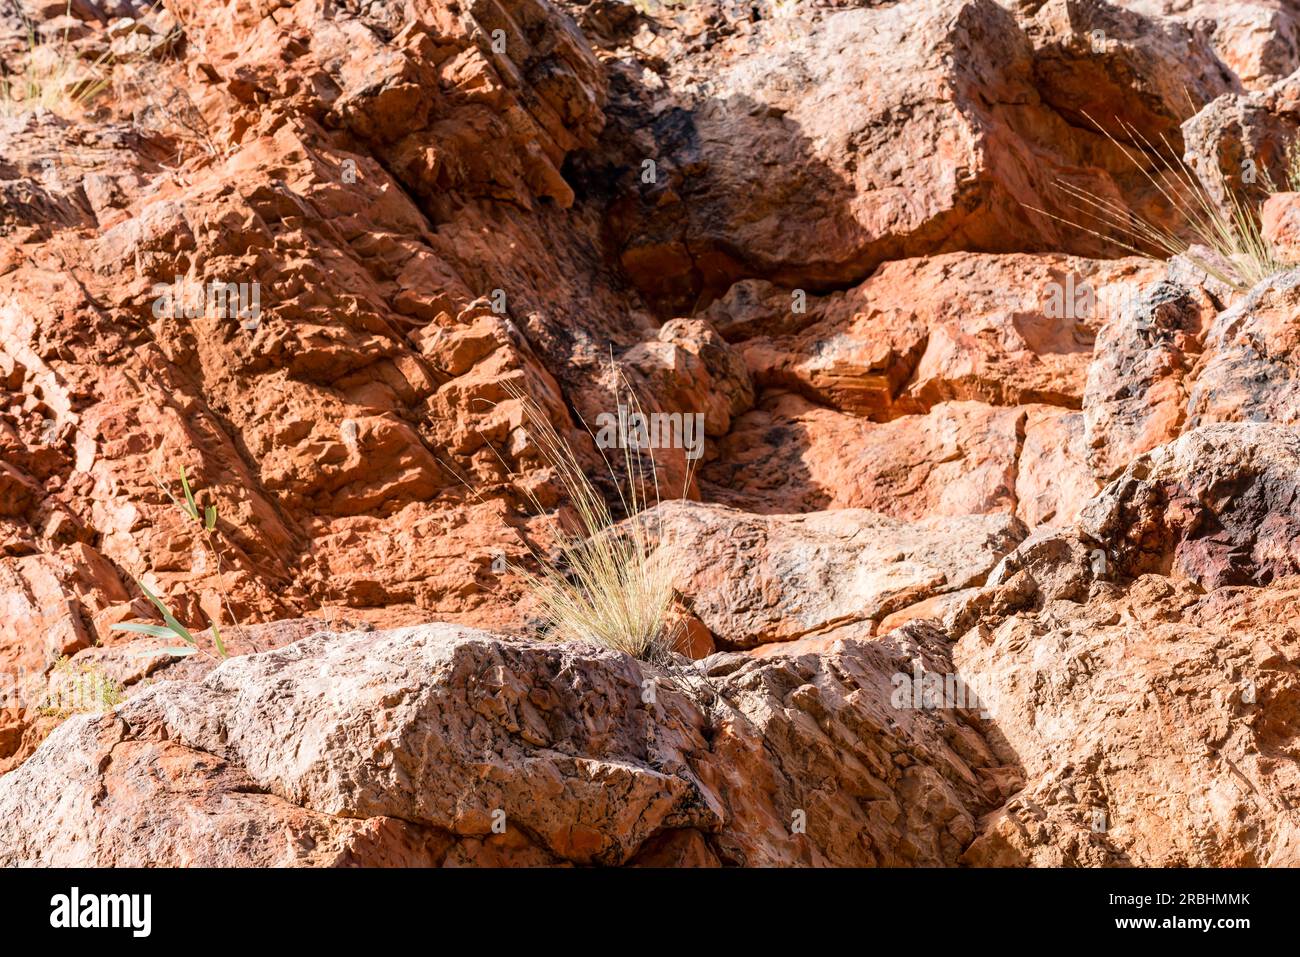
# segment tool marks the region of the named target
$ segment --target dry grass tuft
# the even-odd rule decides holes
[[[1185,257],[1193,266],[1234,289],[1245,290],[1286,267],[1262,236],[1256,204],[1223,183],[1224,202],[1220,204],[1161,134],[1161,150],[1132,125],[1118,121],[1122,132],[1133,142],[1141,144],[1146,155],[1157,157],[1159,164],[1154,173],[1141,162],[1142,157],[1099,124],[1087,117],[1133,164],[1177,214],[1184,228],[1176,232],[1145,220],[1124,205],[1069,183],[1058,181],[1058,187],[1075,201],[1073,207],[1094,226],[1031,207],[1037,212],[1114,244],[1139,256]]]
[[[1288,190],[1292,192],[1300,192],[1300,135],[1289,144],[1286,156],[1286,185]]]
[[[506,386],[511,397],[521,403],[530,440],[547,466],[553,471],[572,506],[577,522],[551,521],[556,550],[550,557],[533,552],[539,571],[511,564],[539,605],[547,636],[568,640],[588,641],[649,661],[664,661],[676,642],[676,629],[668,623],[673,601],[671,550],[654,536],[654,529],[640,514],[659,502],[659,477],[652,456],[631,448],[624,450],[621,481],[609,460],[605,460],[628,521],[617,525],[607,501],[583,469],[570,443],[559,434],[538,404],[513,386]],[[641,405],[620,377],[616,392],[635,412]],[[528,493],[536,513],[546,512],[533,493]]]
[[[125,692],[121,684],[95,665],[86,663],[74,663],[65,656],[58,660],[51,675],[46,701],[38,710],[41,714],[62,719],[77,714],[100,713],[110,710],[125,699]]]
[[[107,51],[90,64],[82,61],[68,41],[66,31],[59,39],[43,39],[28,22],[27,27],[28,47],[18,72],[0,74],[0,116],[17,116],[41,107],[66,118],[73,118],[107,87],[109,80],[102,74],[110,55]]]

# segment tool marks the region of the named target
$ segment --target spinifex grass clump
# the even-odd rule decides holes
[[[52,40],[42,38],[24,16],[27,32],[27,50],[20,68],[13,73],[0,73],[0,115],[15,116],[41,107],[67,117],[74,115],[108,87],[108,80],[101,74],[110,54],[107,50],[91,63],[83,63],[68,40],[66,29],[60,38]]]
[[[1131,149],[1094,121],[1086,117],[1119,148],[1175,212],[1182,228],[1175,231],[1144,219],[1126,206],[1069,183],[1060,180],[1056,185],[1075,201],[1074,209],[1098,228],[1041,210],[1034,210],[1142,256],[1182,256],[1197,268],[1234,289],[1244,290],[1286,267],[1262,236],[1256,205],[1227,184],[1223,184],[1224,204],[1218,203],[1188,165],[1176,153],[1162,133],[1160,150],[1135,127],[1118,120],[1121,131],[1134,142],[1142,145],[1144,154],[1158,158],[1158,167],[1153,173]]]
[[[1300,192],[1300,136],[1290,142],[1286,154],[1286,181],[1287,189],[1292,192]]]
[[[529,397],[509,385],[506,391],[523,406],[526,431],[539,455],[553,471],[575,514],[577,522],[551,521],[555,550],[549,557],[534,553],[539,571],[511,564],[540,607],[544,630],[552,638],[590,641],[644,660],[660,660],[672,649],[676,634],[669,621],[673,600],[672,569],[668,549],[651,534],[653,530],[641,513],[659,502],[658,474],[652,456],[626,446],[621,480],[608,459],[604,460],[628,520],[617,526],[608,503],[582,467],[571,445],[556,430],[543,410]],[[633,393],[620,381],[615,394],[626,393],[628,405],[640,410]],[[537,513],[546,511],[531,491],[528,495]]]

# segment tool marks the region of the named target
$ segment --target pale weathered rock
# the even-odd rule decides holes
[[[1188,401],[1188,427],[1216,422],[1251,421],[1294,425],[1299,419],[1295,348],[1299,344],[1295,318],[1300,298],[1300,273],[1292,272],[1282,274],[1254,289],[1249,297],[1219,314],[1205,334],[1206,355],[1199,367]]]
[[[1208,35],[1216,53],[1249,90],[1262,89],[1300,68],[1300,12],[1287,0],[1163,0],[1118,0],[1117,5],[1152,18],[1170,17],[1182,21],[1194,32]]]
[[[1280,582],[1276,589],[1228,588],[1206,594],[1147,575],[1125,592],[1082,605],[1059,601],[1036,613],[1010,616],[981,637],[973,632],[957,643],[953,659],[1018,758],[1027,784],[1012,800],[980,822],[980,833],[961,858],[972,866],[1295,866],[1300,859],[1300,818],[1294,808],[1300,785],[1296,763],[1279,752],[1296,734],[1297,632],[1285,621],[1295,618],[1296,581]]]
[[[422,843],[448,848],[453,835],[490,840],[494,810],[533,836],[541,860],[624,861],[641,841],[665,826],[717,826],[718,813],[691,782],[680,751],[699,746],[700,713],[665,688],[660,721],[640,705],[641,677],[634,662],[604,651],[574,653],[556,646],[510,646],[483,634],[435,626],[374,636],[323,634],[278,651],[230,660],[200,684],[165,682],[106,715],[71,719],[7,782],[13,799],[34,808],[22,793],[43,776],[43,766],[100,748],[151,755],[120,769],[119,797],[91,816],[80,805],[98,790],[92,764],[66,790],[47,820],[47,838],[19,839],[21,821],[3,839],[8,861],[108,864],[183,862],[190,835],[128,824],[130,818],[165,812],[174,792],[150,783],[146,768],[155,761],[175,764],[176,791],[207,786],[223,812],[210,834],[215,858],[246,853],[219,840],[224,819],[261,818],[266,812],[241,808],[222,792],[240,784],[263,795],[273,809],[297,815],[355,854],[351,836],[360,817],[380,829],[408,821]],[[313,863],[311,834],[304,848],[290,842],[265,863]],[[611,805],[605,789],[616,781],[625,799]]]
[[[1224,94],[1211,101],[1184,124],[1185,158],[1211,196],[1218,199],[1225,210],[1231,207],[1222,201],[1227,190],[1256,199],[1273,191],[1291,189],[1288,154],[1300,128],[1300,79],[1293,73],[1263,89],[1243,94]]]
[[[1249,583],[1259,585],[1300,572],[1300,500],[1300,432],[1278,425],[1258,423],[1206,425],[1139,457],[1084,510],[1079,527],[1106,550],[1111,559],[1127,575],[1155,572],[1189,579],[1206,588]]]
[[[1115,476],[1133,457],[1177,436],[1183,424],[1187,406],[1186,378],[1201,347],[1200,338],[1208,322],[1207,303],[1185,287],[1170,281],[1147,288],[1142,297],[1111,319],[1101,330],[1084,397],[1085,437],[1089,465],[1098,480],[1105,481]]]
[[[275,651],[228,661],[200,683],[164,682],[105,714],[71,718],[19,769],[0,780],[0,859],[7,864],[83,865],[339,865],[627,863],[838,864],[953,864],[972,835],[975,817],[1008,794],[978,729],[955,711],[890,710],[892,675],[914,669],[947,671],[946,644],[938,633],[918,626],[877,643],[844,642],[830,654],[754,661],[713,679],[689,666],[666,673],[598,648],[503,640],[483,632],[433,625],[380,633],[323,633]],[[900,760],[909,752],[935,755],[932,761]],[[829,726],[811,718],[835,713]]]
[[[865,510],[830,510],[801,515],[759,516],[723,507],[670,501],[644,514],[661,547],[668,548],[674,570],[674,586],[694,612],[724,646],[743,648],[767,642],[787,641],[850,623],[878,621],[893,612],[932,597],[983,583],[990,569],[1023,538],[1024,528],[1011,517],[998,515],[933,518],[908,524]]]
[[[1030,406],[1024,425],[1025,434],[1019,454],[1015,493],[1017,502],[1016,515],[1031,528],[1041,524],[1072,525],[1077,519],[1082,506],[1097,493],[1099,486],[1088,467],[1085,441],[1086,431],[1084,414],[1046,406]]]
[[[1295,13],[1280,1],[920,0],[868,5],[401,0],[323,6],[311,0],[249,4],[26,3],[41,37],[64,32],[84,67],[109,50],[108,87],[90,101],[0,119],[0,863],[79,865],[1296,865],[1296,593],[1300,579],[1293,275],[1234,290],[1187,267],[1133,257],[1077,220],[1065,183],[1174,230],[1185,230],[1122,141],[1184,154],[1218,201],[1288,188],[1286,160],[1300,122]],[[549,519],[573,517],[517,395],[531,396],[614,501],[601,448],[582,426],[616,409],[625,378],[648,410],[701,423],[652,450],[665,499],[650,517],[678,575],[670,618],[682,654],[659,664],[531,634],[537,601],[509,566],[551,546]],[[233,659],[185,655],[111,626],[156,615],[133,578],[154,589],[211,653],[218,621]],[[1261,223],[1283,262],[1296,260],[1295,194],[1269,199]],[[211,537],[174,505],[180,466],[218,517]],[[0,10],[0,63],[8,76],[27,58],[24,23]]]
[[[728,653],[664,671],[590,647],[515,641],[444,625],[375,633],[322,633],[276,651],[230,661],[199,683],[165,681],[106,714],[71,718],[21,767],[0,780],[0,859],[11,864],[549,864],[569,862],[779,865],[1294,864],[1298,857],[1294,764],[1268,757],[1269,743],[1295,735],[1296,630],[1271,623],[1294,613],[1295,580],[1269,591],[1228,587],[1208,594],[1149,575],[1124,589],[1105,583],[1071,597],[1053,588],[1036,608],[994,612],[955,646],[931,624],[914,623],[873,641],[839,640],[819,651],[763,658]],[[1023,567],[1050,570],[1055,552],[1045,539]]]

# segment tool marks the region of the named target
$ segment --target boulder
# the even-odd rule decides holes
[[[982,584],[989,571],[1026,534],[1019,522],[1007,515],[937,517],[907,523],[862,509],[825,510],[802,515],[756,515],[721,506],[668,501],[643,515],[645,522],[671,557],[675,589],[725,648],[745,648],[769,642],[788,641],[854,623],[878,622],[889,614],[935,596]]]

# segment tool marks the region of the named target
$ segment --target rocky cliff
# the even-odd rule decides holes
[[[60,50],[104,88],[0,112],[0,864],[83,865],[1300,865],[1300,358],[1300,270],[1239,288],[1075,222],[1071,187],[1176,233],[1184,225],[1150,174],[1166,148],[1207,184],[1268,182],[1262,228],[1283,262],[1300,261],[1300,195],[1286,191],[1289,149],[1300,126],[1300,7],[1289,0],[933,0],[725,3],[714,0],[342,0],[18,0],[1,17],[7,73]],[[539,638],[526,584],[514,573],[565,498],[530,437],[520,393],[532,397],[596,472],[604,464],[584,425],[613,410],[617,368],[652,412],[701,417],[701,458],[678,446],[657,452],[665,498],[644,520],[673,541],[679,653],[653,664],[582,642]],[[145,587],[196,633],[219,619],[230,659],[219,663],[114,625],[159,619]],[[172,498],[179,467],[217,515],[209,531],[185,520]],[[92,708],[57,693],[106,689]]]

